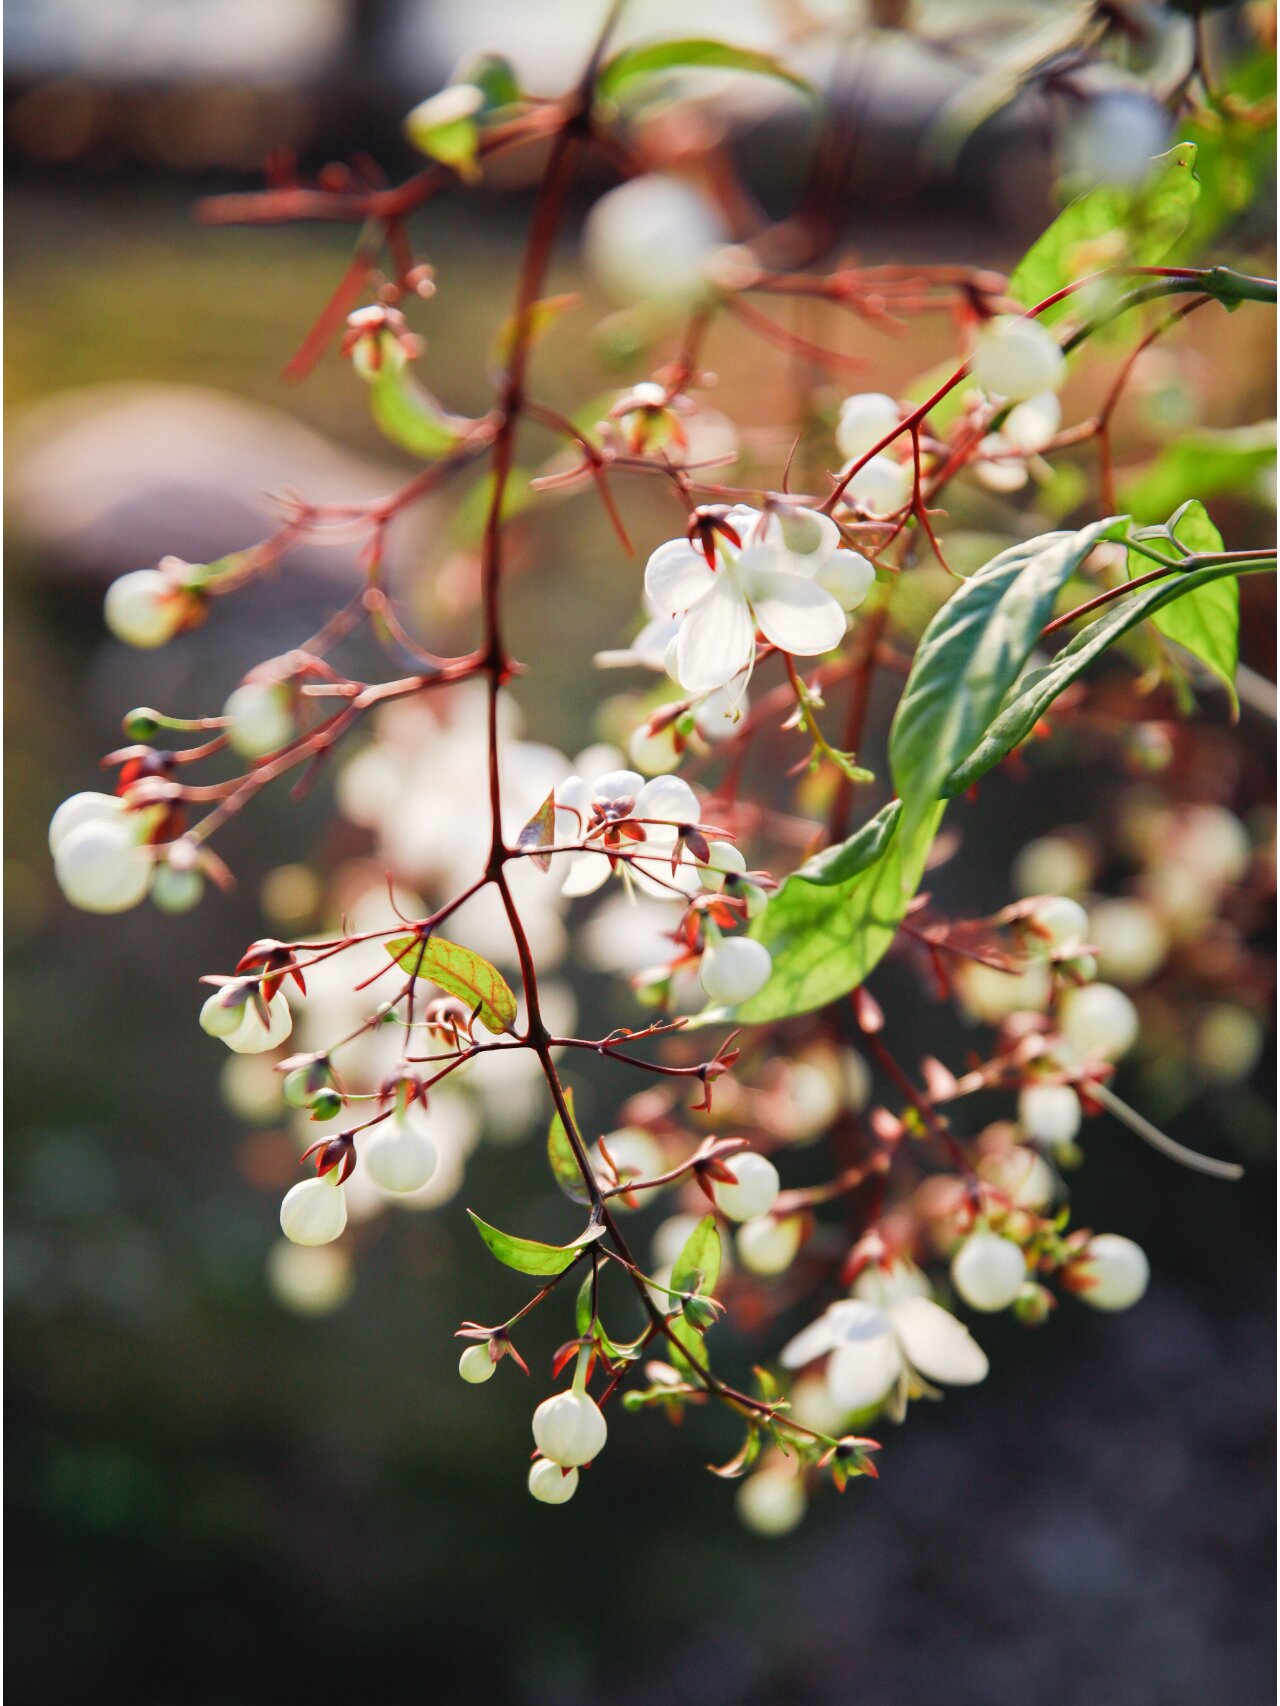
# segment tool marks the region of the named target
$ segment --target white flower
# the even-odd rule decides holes
[[[849,475],[850,466],[856,459],[850,458],[841,471],[841,477],[849,476],[843,492],[844,500],[872,514],[882,516],[893,514],[906,504],[911,494],[914,481],[913,467],[883,452],[872,457]]]
[[[461,1379],[470,1384],[481,1384],[487,1382],[496,1371],[496,1363],[492,1360],[488,1343],[474,1343],[466,1348],[461,1355],[458,1366]]]
[[[978,336],[970,362],[970,369],[975,380],[986,390],[1013,401],[1021,401],[1061,387],[1066,373],[1065,357],[1053,334],[1037,321],[1021,317],[1000,316],[988,322]]]
[[[1083,1121],[1077,1092],[1068,1084],[1031,1084],[1020,1092],[1018,1103],[1018,1122],[1028,1138],[1053,1146],[1069,1143],[1075,1138]]]
[[[292,1187],[281,1203],[280,1220],[282,1231],[291,1242],[306,1246],[327,1244],[337,1238],[345,1228],[347,1216],[344,1187],[339,1180],[340,1168],[332,1168],[326,1175],[305,1179]]]
[[[435,1172],[438,1159],[436,1147],[425,1129],[426,1117],[420,1108],[415,1107],[384,1122],[373,1130],[361,1147],[360,1156],[370,1175],[378,1186],[397,1195],[414,1192],[426,1185]]]
[[[971,1307],[986,1312],[995,1312],[1008,1307],[1020,1293],[1027,1277],[1026,1262],[1021,1248],[1011,1240],[991,1232],[979,1231],[967,1238],[957,1251],[951,1263],[951,1278],[957,1292]]]
[[[793,1531],[803,1518],[808,1504],[802,1478],[792,1467],[764,1468],[740,1482],[735,1498],[735,1506],[740,1519],[752,1532],[765,1537],[777,1537]]]
[[[578,1469],[572,1467],[566,1471],[547,1458],[540,1458],[531,1465],[528,1477],[529,1492],[539,1502],[556,1505],[568,1502],[576,1492],[579,1481]]]
[[[779,1194],[780,1182],[777,1170],[768,1159],[751,1151],[745,1151],[727,1157],[723,1165],[734,1175],[735,1183],[716,1180],[712,1186],[717,1205],[728,1218],[742,1222],[754,1221],[770,1212]]]
[[[785,1368],[799,1368],[829,1354],[826,1377],[831,1398],[846,1414],[879,1405],[897,1388],[911,1388],[913,1372],[941,1385],[972,1385],[986,1378],[988,1359],[961,1322],[929,1298],[890,1286],[890,1301],[883,1306],[858,1298],[840,1299],[784,1348],[780,1360]]]
[[[1037,452],[1047,445],[1059,428],[1062,416],[1062,403],[1054,391],[1046,391],[1031,397],[1013,407],[1005,418],[1001,432],[1004,439],[1023,451]]]
[[[1008,494],[1022,489],[1028,482],[1028,474],[1025,461],[1008,438],[998,432],[985,436],[978,445],[975,458],[971,465],[974,476],[985,489],[1000,494]]]
[[[646,780],[636,771],[614,769],[590,782],[575,774],[554,789],[556,843],[592,842],[601,848],[610,847],[625,855],[624,868],[644,892],[661,897],[696,892],[700,884],[697,867],[682,849],[674,872],[671,863],[678,844],[678,826],[697,823],[701,808],[690,785],[678,777],[663,775]],[[589,848],[556,857],[566,872],[562,887],[567,896],[592,894],[607,881],[612,869],[607,852]],[[643,840],[615,834],[616,826],[630,820],[643,830]]]
[[[1028,923],[1033,927],[1027,938],[1027,946],[1033,951],[1049,954],[1081,944],[1088,939],[1089,919],[1084,907],[1078,902],[1066,896],[1048,896],[1039,901],[1028,917]]]
[[[1073,1060],[1117,1060],[1133,1046],[1139,1036],[1139,1019],[1134,1003],[1120,990],[1108,984],[1092,984],[1067,990],[1059,1002],[1058,1023],[1067,1052]]]
[[[700,961],[699,976],[703,989],[712,1001],[733,1007],[749,999],[763,989],[772,972],[772,962],[768,950],[763,944],[743,936],[734,936],[715,943],[707,948]]]
[[[607,1437],[607,1426],[603,1413],[588,1394],[570,1389],[555,1394],[539,1404],[534,1413],[532,1426],[535,1443],[546,1459],[565,1468],[575,1467],[592,1461],[604,1447]]]
[[[1011,872],[1013,891],[1023,898],[1043,894],[1077,894],[1088,888],[1094,873],[1094,862],[1087,848],[1075,837],[1054,835],[1036,839],[1026,844],[1014,859]]]
[[[107,915],[132,908],[144,898],[151,883],[155,867],[147,847],[141,842],[142,820],[113,806],[93,804],[107,796],[77,795],[60,807],[50,828],[56,878],[66,898],[78,908]]]
[[[1090,1239],[1080,1257],[1070,1264],[1067,1280],[1083,1301],[1096,1308],[1107,1310],[1121,1310],[1133,1306],[1145,1293],[1149,1278],[1149,1263],[1141,1247],[1128,1238],[1114,1234],[1100,1234]]]
[[[289,743],[296,733],[290,688],[284,683],[245,682],[231,694],[222,710],[227,722],[226,732],[232,748],[243,757],[256,759],[275,752]]]
[[[634,178],[603,195],[589,213],[584,230],[584,249],[591,268],[611,296],[624,304],[650,300],[686,304],[706,291],[706,266],[728,236],[715,207],[692,184],[660,172]]]
[[[140,649],[153,649],[164,645],[176,632],[186,617],[189,606],[188,596],[177,582],[157,568],[129,572],[115,580],[107,590],[104,607],[104,619],[109,630],[121,641]]]
[[[852,460],[865,454],[882,441],[900,425],[902,412],[894,400],[884,393],[866,393],[849,396],[841,405],[835,436],[837,447],[844,458]]]
[[[790,1266],[800,1247],[804,1221],[797,1215],[776,1219],[769,1215],[748,1221],[740,1227],[736,1236],[738,1255],[743,1266],[751,1272],[764,1276],[780,1274]]]
[[[794,511],[786,527],[776,514],[764,517],[749,509],[734,509],[727,518],[743,542],[741,551],[721,539],[720,559],[715,570],[686,538],[661,545],[649,559],[645,576],[646,593],[653,607],[664,615],[681,618],[667,661],[668,670],[689,693],[707,692],[732,685],[733,693],[746,688],[754,662],[756,629],[783,651],[800,656],[817,656],[838,646],[848,624],[839,598],[822,583],[825,575],[852,597],[848,566],[839,562],[839,532],[832,520],[813,511]]]
[[[1121,897],[1098,902],[1089,909],[1089,939],[1096,949],[1099,971],[1103,977],[1121,984],[1134,985],[1145,983],[1159,970],[1168,955],[1170,944],[1169,932],[1164,922],[1152,907],[1139,900]]]

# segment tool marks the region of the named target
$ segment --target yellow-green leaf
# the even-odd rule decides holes
[[[467,1003],[487,1029],[496,1035],[511,1031],[517,1012],[516,996],[500,972],[490,963],[472,950],[433,935],[424,939],[417,936],[397,937],[385,943],[387,952],[410,974],[434,984]]]

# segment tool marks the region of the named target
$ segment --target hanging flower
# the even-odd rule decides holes
[[[645,587],[651,610],[680,620],[667,654],[667,669],[689,693],[729,688],[731,694],[745,690],[754,662],[757,630],[782,651],[801,656],[821,655],[838,645],[847,627],[846,611],[862,601],[875,573],[858,554],[841,550],[839,530],[829,517],[805,508],[764,514],[747,508],[730,509],[716,540],[719,561],[712,567],[704,553],[687,539],[671,540],[654,551],[646,567]],[[726,530],[731,529],[742,543],[736,548]]]
[[[687,848],[680,846],[682,828],[698,824],[700,807],[692,788],[680,778],[665,774],[646,780],[636,771],[616,769],[590,782],[575,774],[554,789],[556,842],[591,842],[592,847],[556,857],[566,865],[563,892],[571,897],[595,893],[607,880],[613,867],[612,854],[626,855],[620,865],[644,892],[664,897],[695,894],[701,885],[698,867]]]

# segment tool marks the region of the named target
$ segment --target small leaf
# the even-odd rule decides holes
[[[1239,584],[1233,575],[1212,582],[1163,608],[1151,618],[1157,630],[1201,660],[1226,686],[1234,709],[1238,713],[1235,679],[1238,660]],[[1184,504],[1169,523],[1169,537],[1195,554],[1222,553],[1222,536],[1198,499]],[[1127,557],[1130,579],[1151,570],[1151,561],[1132,550]]]
[[[548,1160],[557,1184],[573,1201],[585,1204],[591,1200],[568,1138],[564,1124],[557,1110],[553,1116],[548,1133],[547,1148]],[[571,1115],[573,1115],[573,1090],[566,1086],[565,1096]]]
[[[701,1331],[682,1316],[670,1319],[669,1330],[673,1343],[669,1343],[671,1359],[677,1369],[696,1380],[700,1378],[699,1371],[694,1359],[705,1366],[705,1353]]]
[[[543,1277],[555,1276],[567,1270],[578,1258],[583,1250],[602,1235],[604,1228],[600,1223],[593,1224],[573,1242],[565,1246],[556,1246],[507,1234],[488,1224],[469,1209],[468,1214],[487,1247],[497,1259],[513,1269],[528,1275]]]
[[[502,372],[509,367],[518,339],[522,336],[527,346],[534,343],[546,333],[562,314],[578,306],[582,299],[580,293],[567,293],[535,301],[521,312],[513,313],[502,323],[492,342],[488,359],[490,368]]]
[[[714,1215],[708,1214],[698,1224],[690,1235],[673,1266],[670,1284],[673,1291],[708,1296],[712,1294],[719,1276],[722,1252],[720,1236]]]
[[[414,935],[394,938],[385,944],[387,952],[410,974],[432,983],[469,1004],[477,1012],[482,1024],[493,1034],[506,1034],[512,1029],[517,1013],[516,997],[500,972],[484,958],[470,949],[434,936],[424,939]]]
[[[1009,295],[1031,308],[1060,289],[1108,264],[1153,265],[1163,260],[1186,229],[1200,188],[1194,169],[1196,150],[1194,143],[1180,143],[1153,162],[1153,174],[1136,190],[1110,185],[1099,186],[1071,202],[1030,249],[1009,278]],[[1071,297],[1044,311],[1042,322],[1049,325],[1073,310]]]
[[[844,883],[866,868],[883,854],[896,829],[901,809],[900,801],[893,801],[846,841],[816,854],[799,867],[787,880],[828,887]]]
[[[951,795],[963,792],[1025,739],[1059,694],[1074,682],[1095,659],[1124,634],[1171,603],[1227,577],[1252,572],[1272,572],[1273,562],[1212,566],[1151,583],[1114,603],[1096,620],[1080,631],[1048,667],[1029,679],[992,724],[969,758],[947,779],[946,792]]]
[[[598,98],[617,101],[635,81],[664,73],[698,70],[725,70],[764,75],[783,81],[808,98],[817,99],[813,86],[769,54],[708,38],[688,38],[639,44],[622,49],[602,66],[597,78],[596,87]]]
[[[389,439],[414,455],[430,460],[438,459],[451,453],[474,424],[471,420],[449,414],[430,393],[414,381],[406,368],[384,361],[370,384],[372,414],[378,427]]]
[[[550,869],[552,855],[532,850],[555,844],[555,811],[554,790],[552,790],[534,815],[521,830],[517,839],[518,850],[531,853],[532,863],[544,873]]]
[[[741,1448],[729,1461],[721,1465],[708,1465],[711,1473],[723,1479],[736,1479],[742,1476],[761,1450],[761,1432],[756,1426],[751,1425]]]

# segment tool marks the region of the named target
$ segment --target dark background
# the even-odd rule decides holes
[[[253,1703],[292,1699],[700,1706],[1021,1706],[1195,1706],[1214,1697],[1254,1706],[1272,1699],[1273,1199],[1267,1056],[1252,1087],[1200,1094],[1172,1128],[1196,1148],[1248,1158],[1247,1180],[1233,1188],[1175,1170],[1112,1127],[1100,1129],[1074,1191],[1075,1219],[1133,1235],[1150,1251],[1155,1277],[1141,1308],[1114,1319],[1067,1306],[1040,1334],[984,1323],[993,1377],[889,1433],[881,1482],[820,1499],[798,1535],[767,1543],[741,1530],[727,1488],[699,1470],[734,1449],[719,1417],[695,1414],[676,1435],[654,1414],[628,1419],[570,1507],[550,1513],[522,1493],[530,1396],[510,1366],[475,1393],[457,1383],[452,1332],[460,1318],[496,1319],[513,1308],[510,1278],[476,1254],[461,1223],[461,1201],[485,1204],[499,1225],[551,1199],[538,1148],[479,1151],[460,1201],[362,1232],[354,1296],[336,1315],[305,1321],[271,1300],[262,1261],[276,1234],[276,1192],[255,1187],[252,1138],[219,1103],[219,1052],[195,1028],[196,978],[261,931],[256,888],[269,864],[333,848],[324,789],[300,811],[273,797],[227,839],[241,888],[177,922],[146,908],[121,920],[73,915],[56,894],[42,846],[49,811],[68,792],[88,786],[128,704],[213,701],[249,662],[298,633],[334,593],[325,571],[254,591],[172,653],[124,656],[99,627],[103,579],[198,537],[237,545],[253,531],[209,475],[107,508],[111,525],[74,528],[76,504],[114,465],[76,466],[37,505],[23,483],[23,423],[53,393],[116,382],[199,383],[289,415],[396,478],[342,366],[331,356],[301,390],[277,373],[345,262],[347,232],[202,232],[187,215],[196,193],[246,184],[270,142],[294,142],[310,164],[366,146],[393,171],[409,170],[398,115],[449,70],[441,8],[318,7],[315,64],[248,51],[216,76],[190,27],[149,59],[137,8],[99,6],[119,30],[51,29],[35,5],[10,5],[7,384],[17,435],[8,576],[7,1133],[9,1684],[14,1702]],[[625,631],[636,588],[587,505],[555,511],[546,574],[525,576],[513,594],[531,675],[519,693],[535,734],[576,751],[602,689],[589,672],[554,668]],[[1043,164],[1014,138],[976,146],[956,183],[907,198],[868,182],[849,214],[862,255],[1009,264],[1050,212]],[[453,287],[431,309],[433,382],[458,407],[485,401],[477,351],[503,312],[525,199],[515,193],[433,209],[422,238]],[[1060,822],[1105,820],[1115,768],[1102,764],[994,785],[938,895],[958,912],[1001,904],[1015,847]],[[1261,315],[1195,321],[1213,425],[1270,412],[1271,329]],[[711,351],[728,413],[766,421],[786,382],[727,334]],[[875,979],[883,1003],[919,1015],[911,1043],[953,1058],[962,1040],[898,966]],[[943,354],[944,328],[876,347],[875,387],[891,390]],[[1266,794],[1270,732],[1246,716],[1245,804]],[[580,397],[607,379],[566,340],[553,388]],[[1269,671],[1269,603],[1254,594],[1245,656]],[[765,148],[764,194],[785,198],[793,138]],[[583,973],[581,995],[628,1017],[622,996]],[[661,518],[635,508],[641,543],[662,538]],[[550,1322],[529,1338],[542,1363],[558,1335]],[[566,56],[591,26],[566,21]],[[567,252],[556,288],[578,282]]]

